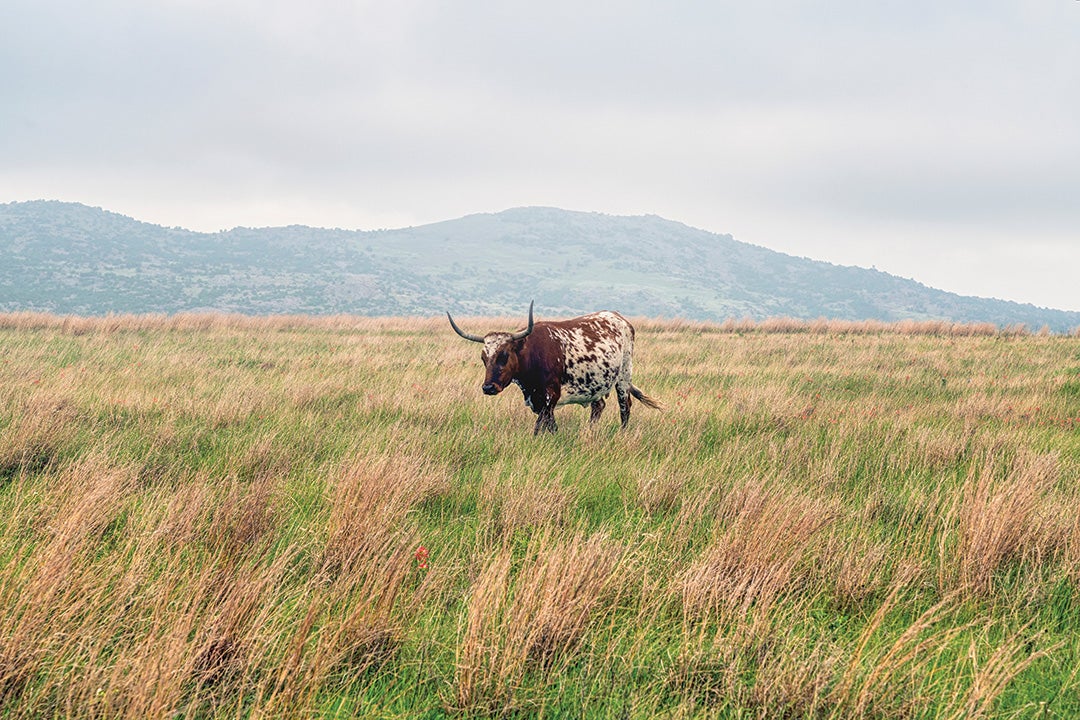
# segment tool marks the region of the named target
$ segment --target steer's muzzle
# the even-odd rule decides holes
[[[502,389],[497,384],[493,383],[485,383],[482,387],[484,394],[491,395],[495,395],[499,393]]]

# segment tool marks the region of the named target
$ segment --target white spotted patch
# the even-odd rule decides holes
[[[565,357],[565,376],[562,383],[562,393],[558,404],[588,404],[604,398],[619,384],[629,388],[632,365],[633,337],[631,326],[620,316],[607,310],[581,317],[578,325],[568,328],[552,328],[552,334],[563,346]]]
[[[486,335],[484,339],[484,347],[482,351],[482,355],[485,361],[496,353],[499,347],[510,340],[512,336],[510,333],[494,332]]]

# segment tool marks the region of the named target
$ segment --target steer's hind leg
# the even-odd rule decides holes
[[[591,402],[591,408],[590,423],[594,423],[599,420],[606,404],[604,397]]]
[[[629,382],[624,385],[621,383],[616,385],[616,392],[620,410],[621,425],[624,429],[627,425],[629,420],[632,401]]]

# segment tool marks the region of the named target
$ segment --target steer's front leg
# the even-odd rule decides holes
[[[536,424],[534,428],[534,436],[539,434],[545,431],[553,434],[557,432],[557,426],[551,408],[538,413]]]
[[[533,399],[533,407],[538,416],[534,431],[534,436],[544,431],[553,433],[557,432],[557,425],[553,414],[559,398],[561,394],[557,388],[548,388],[541,397]]]

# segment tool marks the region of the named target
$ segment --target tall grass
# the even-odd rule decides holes
[[[560,408],[558,435],[534,439],[531,413],[512,389],[494,399],[479,393],[482,372],[474,350],[436,319],[191,316],[66,318],[24,313],[0,316],[0,711],[8,718],[415,717],[1003,718],[1080,716],[1080,519],[1080,338],[941,323],[729,322],[639,321],[634,383],[665,403],[663,413],[637,408],[626,431],[613,415],[592,426],[580,408]],[[488,319],[491,326],[512,327],[518,319]]]
[[[466,618],[458,645],[453,708],[499,713],[536,702],[537,690],[542,690],[552,674],[563,672],[581,643],[590,622],[625,579],[618,577],[623,549],[602,536],[576,536],[564,542],[554,541],[550,535],[541,535],[532,543],[519,571],[511,576],[513,553],[508,547],[498,552],[482,570],[470,593]],[[530,671],[540,678],[532,683],[525,682]]]

